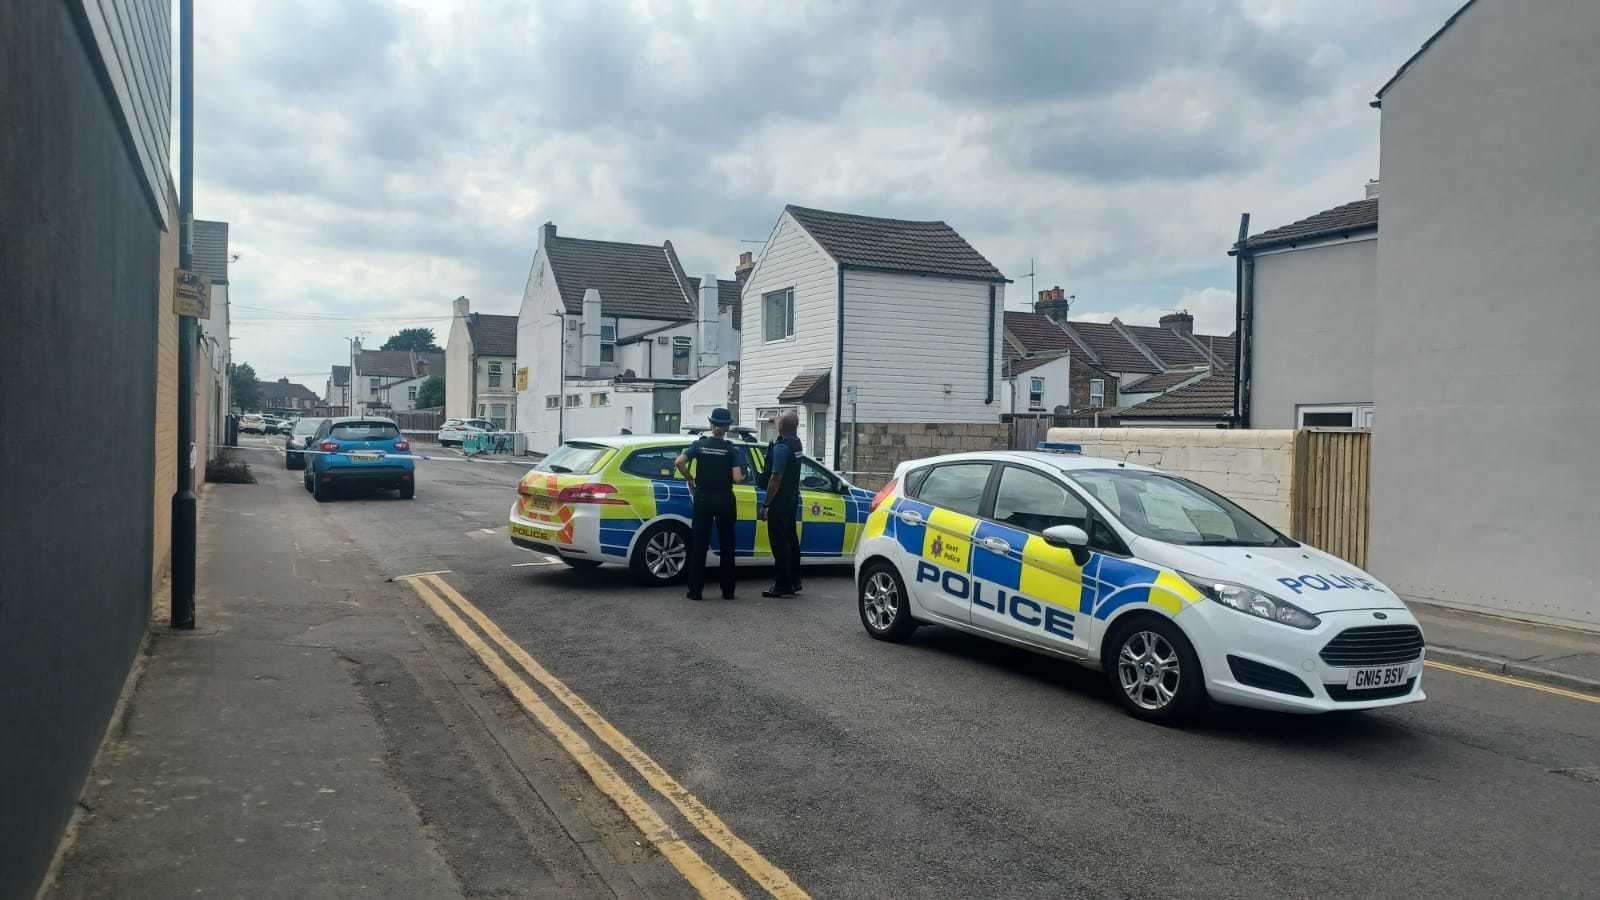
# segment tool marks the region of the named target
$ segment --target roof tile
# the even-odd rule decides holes
[[[1102,414],[1120,418],[1227,418],[1233,415],[1234,384],[1232,372],[1218,372],[1191,385],[1173,390],[1134,406],[1124,407]]]
[[[1271,246],[1288,245],[1310,240],[1321,239],[1376,230],[1379,223],[1379,198],[1371,198],[1345,204],[1316,214],[1304,219],[1247,238],[1243,246],[1253,250]]]
[[[944,221],[914,221],[863,216],[788,205],[785,210],[838,262],[845,265],[897,270],[914,273],[995,281],[1005,280],[1001,272]]]
[[[518,317],[511,315],[498,315],[470,313],[467,320],[468,330],[476,353],[482,355],[515,357],[517,353],[517,345]]]
[[[545,239],[545,251],[568,314],[581,314],[583,297],[587,289],[594,288],[601,294],[603,314],[609,316],[672,320],[692,319],[694,314],[665,246],[658,246],[551,236]]]

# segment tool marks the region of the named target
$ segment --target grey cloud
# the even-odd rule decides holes
[[[1113,182],[1147,179],[1201,178],[1249,169],[1260,161],[1258,148],[1228,123],[1193,131],[1115,125],[1112,110],[1100,108],[1055,118],[1041,123],[1030,123],[1014,128],[1003,145],[1011,159],[1042,172]]]

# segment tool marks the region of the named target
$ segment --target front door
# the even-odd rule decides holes
[[[974,532],[979,524],[978,515],[993,467],[989,462],[961,462],[935,466],[922,481],[914,499],[898,502],[892,515],[897,515],[896,533],[903,548],[915,559],[909,569],[908,590],[917,605],[937,616],[968,623],[970,616]]]
[[[972,624],[1012,638],[1057,649],[1086,649],[1089,628],[1079,621],[1084,578],[1082,568],[1069,549],[1050,546],[1042,537],[1043,530],[1056,525],[1074,525],[1090,532],[1090,513],[1085,503],[1050,476],[1032,469],[1008,465],[1001,468],[991,508],[975,534],[974,575],[981,584],[972,594]]]

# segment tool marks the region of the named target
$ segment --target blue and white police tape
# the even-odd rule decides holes
[[[343,456],[370,461],[374,459],[401,459],[456,462],[510,462],[510,460],[485,460],[473,457],[459,456],[436,456],[410,452],[404,453],[373,449],[329,451],[265,446],[229,446],[223,445],[220,449],[231,451],[242,450],[271,453],[279,455],[290,453],[309,455]],[[527,460],[531,466],[536,460]]]

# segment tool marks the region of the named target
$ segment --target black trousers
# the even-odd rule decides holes
[[[800,585],[800,548],[796,517],[796,502],[775,502],[767,514],[767,526],[775,570],[775,587],[794,589]]]
[[[701,596],[705,578],[705,564],[712,528],[716,529],[720,554],[720,578],[723,597],[732,597],[735,591],[735,561],[736,549],[735,526],[735,501],[731,492],[717,494],[696,493],[693,504],[691,545],[687,568],[688,595],[697,598]]]

